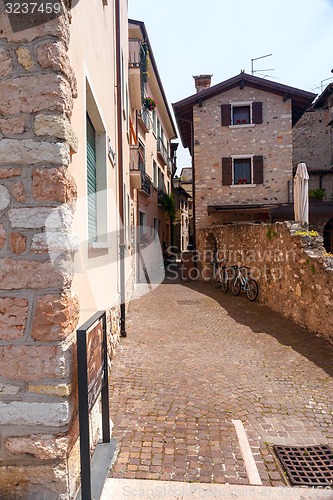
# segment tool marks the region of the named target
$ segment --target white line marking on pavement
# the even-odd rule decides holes
[[[250,485],[262,485],[262,483],[255,461],[248,441],[244,427],[241,420],[232,420],[233,425],[234,424],[236,432],[244,462]]]

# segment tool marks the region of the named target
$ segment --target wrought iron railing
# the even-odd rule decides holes
[[[158,192],[158,205],[162,205],[161,206],[164,204],[164,200],[165,200],[167,195],[166,194],[162,189],[159,189]]]
[[[147,108],[143,107],[139,114],[139,117],[142,121],[147,130],[151,130],[153,126],[153,124],[149,110]]]
[[[167,166],[169,158],[167,149],[165,146],[161,137],[158,137],[157,142],[157,154],[158,152],[165,163]]]

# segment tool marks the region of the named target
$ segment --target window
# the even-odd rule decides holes
[[[153,183],[155,187],[158,187],[158,169],[157,164],[154,159],[153,162]]]
[[[259,124],[263,123],[262,114],[262,102],[256,101],[252,102],[237,103],[227,104],[223,104],[221,107],[221,114],[222,126],[239,125]]]
[[[233,125],[250,124],[250,107],[251,106],[248,105],[244,106],[233,106],[232,109],[233,120],[232,121]]]
[[[252,156],[242,156],[228,157],[222,158],[222,185],[244,185],[263,184],[263,156]]]
[[[86,79],[86,175],[87,197],[87,220],[88,240],[91,244],[90,248],[102,248],[97,245],[107,244],[107,216],[108,212],[107,207],[107,141],[106,132],[95,100],[88,82]]]

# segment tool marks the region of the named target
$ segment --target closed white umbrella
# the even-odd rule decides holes
[[[309,208],[308,187],[308,183],[309,177],[305,163],[298,163],[297,169],[294,180],[294,209],[295,221],[304,223],[309,224]]]

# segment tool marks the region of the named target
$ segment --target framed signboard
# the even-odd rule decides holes
[[[82,500],[91,500],[91,467],[90,444],[89,414],[100,396],[102,405],[102,427],[103,443],[110,443],[109,400],[108,375],[107,335],[106,328],[106,311],[99,311],[77,330],[78,390],[79,416],[80,442],[81,480],[81,496]]]

